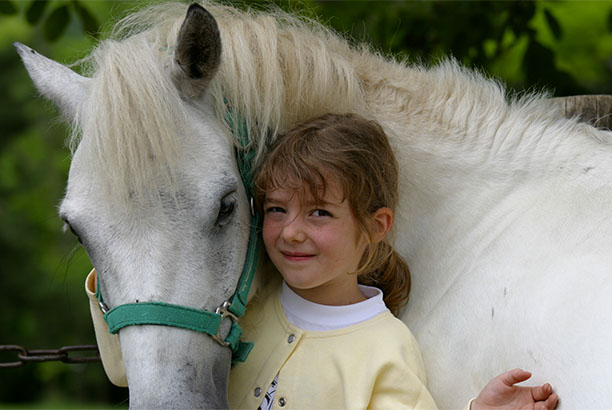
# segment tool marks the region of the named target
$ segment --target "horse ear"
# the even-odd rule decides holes
[[[38,90],[46,97],[57,105],[62,113],[69,121],[75,118],[79,105],[86,97],[86,93],[87,85],[90,79],[80,75],[68,68],[38,53],[32,49],[20,43],[16,42],[14,45],[22,60],[30,76]]]
[[[198,4],[192,4],[189,8],[185,19],[179,31],[174,57],[178,70],[175,70],[174,78],[180,90],[188,97],[197,97],[202,94],[217,71],[220,63],[221,53],[221,40],[219,30],[215,19],[210,13]]]

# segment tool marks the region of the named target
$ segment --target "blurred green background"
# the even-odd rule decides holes
[[[50,1],[0,1],[0,128],[0,344],[17,344],[29,348],[58,348],[66,345],[95,343],[83,286],[85,275],[92,268],[88,258],[69,233],[64,233],[56,212],[63,193],[70,162],[69,152],[63,144],[68,132],[53,106],[38,96],[12,45],[13,41],[19,41],[62,63],[71,63],[87,54],[118,18],[149,2],[117,1],[54,0]],[[355,40],[373,43],[382,53],[400,56],[414,62],[434,63],[441,57],[451,54],[465,64],[482,70],[500,79],[516,90],[544,89],[558,96],[584,94],[607,94],[612,92],[612,3],[603,1],[478,2],[474,1],[330,1],[303,0],[275,2],[280,7],[316,18]],[[107,381],[100,364],[67,365],[57,361],[11,369],[0,369],[0,408],[126,408],[127,390],[116,388]],[[269,2],[233,1],[239,7],[266,8]],[[2,353],[1,362],[15,361],[15,354]]]

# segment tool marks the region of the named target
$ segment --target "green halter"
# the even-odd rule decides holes
[[[248,146],[248,135],[246,122],[238,115],[230,111],[226,116],[226,121],[239,142],[241,146],[236,149],[236,156],[241,177],[247,194],[251,202],[251,222],[249,242],[245,264],[234,295],[220,306],[214,312],[161,302],[150,302],[132,303],[121,305],[109,310],[104,302],[98,282],[96,295],[110,332],[114,334],[124,327],[134,325],[162,325],[183,328],[208,334],[220,344],[232,348],[232,364],[245,361],[253,346],[252,343],[239,341],[243,331],[238,323],[240,317],[245,313],[248,296],[253,279],[255,275],[261,244],[259,233],[261,226],[261,217],[254,211],[253,202],[252,161],[255,154]],[[232,323],[228,334],[224,339],[220,333],[221,322],[228,317]],[[237,128],[234,123],[235,117],[240,124]]]

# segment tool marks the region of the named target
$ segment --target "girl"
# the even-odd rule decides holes
[[[248,360],[234,367],[230,377],[230,408],[250,409],[291,408],[317,409],[412,408],[436,408],[435,403],[426,388],[424,367],[416,341],[406,326],[394,316],[407,301],[410,287],[410,275],[406,263],[393,249],[387,240],[398,196],[398,167],[387,138],[380,126],[355,115],[333,115],[329,114],[301,125],[278,140],[258,170],[256,178],[258,208],[264,213],[263,238],[268,255],[283,279],[274,281],[251,302],[242,323],[245,327],[245,340],[254,341],[254,348]],[[530,376],[518,369],[495,378],[470,405],[472,409],[495,406],[555,408],[557,399],[549,385],[532,388],[512,386]]]

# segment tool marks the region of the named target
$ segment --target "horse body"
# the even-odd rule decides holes
[[[395,223],[395,246],[409,262],[413,278],[412,298],[402,317],[419,340],[429,376],[429,387],[441,408],[455,408],[475,396],[492,377],[512,367],[522,367],[536,374],[535,382],[551,381],[562,398],[562,408],[605,409],[610,390],[612,349],[606,343],[611,331],[604,318],[611,309],[607,296],[612,292],[612,253],[607,242],[612,230],[612,134],[560,116],[543,97],[535,95],[509,101],[502,87],[449,61],[427,71],[417,67],[402,70],[381,60],[375,70],[367,69],[366,93],[372,116],[383,124],[392,142],[400,165],[400,204]]]
[[[610,306],[612,256],[607,241],[612,231],[612,218],[609,211],[612,204],[612,135],[554,114],[544,99],[527,99],[509,104],[497,86],[451,65],[430,70],[422,81],[424,93],[403,88],[399,93],[411,102],[404,123],[386,121],[400,165],[402,198],[396,225],[396,247],[408,259],[413,276],[412,298],[402,317],[420,342],[429,377],[429,387],[441,408],[455,408],[475,396],[491,377],[512,367],[523,367],[537,375],[537,382],[551,381],[562,397],[562,408],[605,409],[610,390],[612,349],[605,343],[611,334],[605,318]],[[454,71],[452,88],[443,78]]]
[[[610,188],[598,195],[566,181],[565,185],[544,182],[519,185],[501,199],[473,191],[475,200],[455,201],[442,212],[448,213],[436,222],[422,221],[432,238],[426,243],[421,243],[416,251],[417,257],[411,259],[414,276],[413,298],[403,318],[415,333],[420,343],[429,375],[430,389],[442,408],[452,408],[472,397],[496,374],[513,367],[529,368],[537,377],[536,382],[550,381],[563,399],[563,408],[603,409],[608,395],[610,379],[610,349],[605,341],[609,336],[605,318],[610,309],[606,296],[611,290],[609,267],[612,260],[606,241],[611,228],[608,212]],[[457,219],[457,206],[464,210]]]
[[[128,29],[144,22],[145,30],[120,42],[136,45],[109,58],[110,43],[102,48],[98,72],[108,73],[106,102],[113,102],[115,94],[124,95],[125,111],[99,110],[95,84],[101,81],[97,72],[91,81],[22,48],[21,55],[38,87],[75,119],[84,132],[73,159],[67,193],[60,212],[83,238],[83,243],[102,278],[101,286],[111,305],[138,300],[159,300],[201,308],[213,309],[232,293],[243,262],[248,234],[248,203],[239,182],[225,116],[240,111],[260,160],[270,139],[301,121],[328,112],[354,112],[379,121],[388,134],[400,165],[400,203],[394,226],[395,246],[410,264],[414,283],[410,302],[402,317],[420,341],[433,395],[442,408],[461,407],[492,377],[507,368],[521,366],[552,382],[562,398],[562,408],[604,408],[607,404],[611,365],[610,330],[604,316],[610,309],[612,255],[607,244],[612,227],[609,211],[612,200],[611,135],[561,116],[540,95],[509,100],[502,86],[449,61],[430,69],[388,61],[365,49],[352,49],[334,34],[288,16],[251,15],[207,3],[217,22],[223,51],[220,65],[208,69],[207,84],[192,87],[175,64],[186,5],[163,5],[128,20]],[[122,328],[120,334],[133,407],[225,407],[225,395],[230,355],[206,336],[183,330],[147,326]],[[121,88],[138,79],[138,69],[149,69],[141,88],[156,96],[145,105]],[[107,134],[101,127],[117,137],[107,144],[87,135]],[[154,139],[158,128],[176,134],[177,145],[163,135]],[[128,170],[108,175],[105,160]],[[126,58],[145,47],[152,60],[135,64],[145,53]],[[116,132],[108,124],[142,124]],[[232,213],[222,216],[229,195]],[[179,107],[178,112],[162,113],[165,106]],[[172,76],[174,86],[157,87]],[[137,67],[121,79],[124,67]],[[155,126],[158,115],[169,120]],[[144,145],[132,145],[146,136]]]

